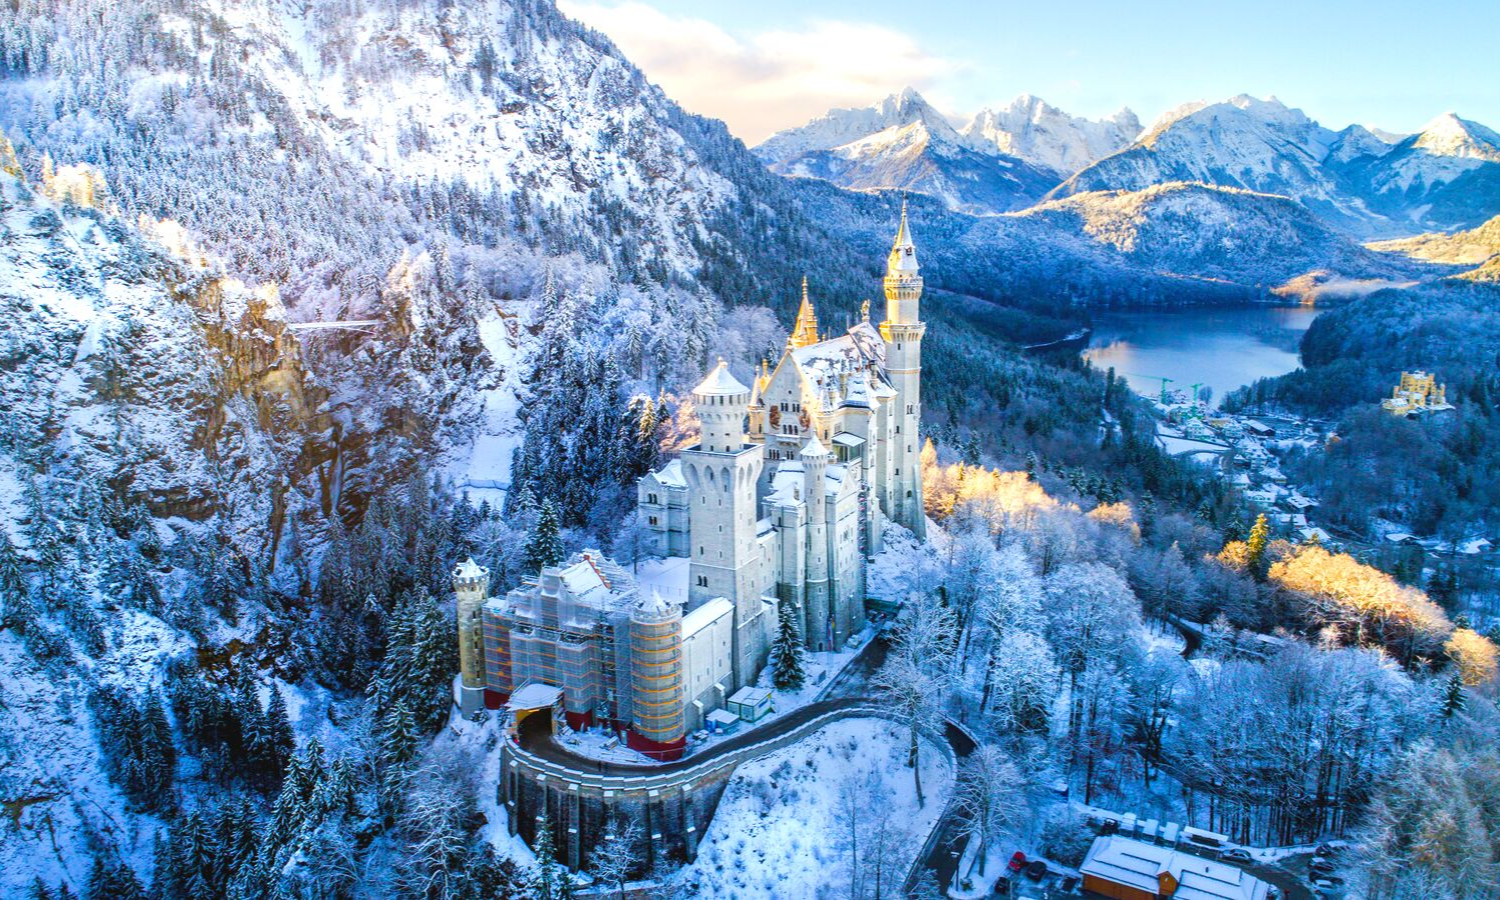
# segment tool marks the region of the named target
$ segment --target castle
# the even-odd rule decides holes
[[[836,650],[865,626],[865,562],[882,548],[883,517],[926,537],[920,465],[922,280],[904,207],[884,278],[885,316],[877,328],[865,303],[860,321],[838,337],[822,337],[804,278],[802,302],[791,337],[774,368],[764,360],[747,387],[721,361],[691,393],[702,438],[638,484],[638,510],[655,557],[633,574],[589,550],[501,598],[488,598],[487,572],[470,561],[455,571],[461,650],[460,706],[466,714],[510,700],[527,689],[531,700],[559,706],[575,729],[602,720],[627,731],[629,745],[662,759],[680,756],[688,733],[703,727],[707,715],[756,679],[767,658],[782,610],[794,617],[809,651]]]
[[[1382,408],[1394,415],[1414,418],[1426,413],[1446,412],[1455,408],[1446,401],[1446,385],[1437,383],[1433,375],[1424,371],[1408,372],[1403,371],[1400,382],[1393,390],[1392,397],[1382,400]]]

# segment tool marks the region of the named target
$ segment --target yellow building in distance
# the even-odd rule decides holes
[[[1437,383],[1433,374],[1424,371],[1408,372],[1403,371],[1400,382],[1393,390],[1393,396],[1382,401],[1382,408],[1394,415],[1410,417],[1455,409],[1452,405],[1446,402],[1446,385]]]

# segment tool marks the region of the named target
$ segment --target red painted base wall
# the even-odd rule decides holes
[[[658,761],[674,761],[681,758],[685,749],[686,741],[685,737],[666,743],[649,740],[632,730],[626,732],[628,746]]]
[[[484,693],[484,700],[485,708],[489,710],[500,710],[509,697],[509,694],[485,688]]]

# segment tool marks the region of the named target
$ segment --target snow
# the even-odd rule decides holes
[[[940,540],[941,530],[929,523],[929,537],[934,539],[926,543],[919,542],[908,529],[885,519],[883,535],[884,550],[869,563],[866,574],[867,596],[876,599],[897,602],[904,601],[907,596],[920,585],[923,575],[934,571],[938,563],[939,550],[936,542]]]
[[[512,456],[523,437],[519,416],[524,369],[521,343],[520,312],[512,310],[507,316],[497,312],[483,317],[476,323],[481,340],[500,373],[500,384],[481,392],[483,408],[482,420],[466,455],[460,452],[452,467],[455,479],[469,487],[472,503],[488,499],[492,506],[499,506],[509,485]]]
[[[1022,94],[1001,110],[982,109],[961,132],[973,147],[1007,154],[1050,169],[1065,177],[1127,146],[1142,133],[1141,122],[1131,110],[1123,109],[1110,117],[1096,121],[1070,115],[1029,94]]]
[[[696,898],[759,898],[847,896],[851,853],[841,839],[844,828],[838,813],[840,789],[847,783],[854,785],[872,808],[898,825],[907,846],[894,870],[898,878],[939,817],[954,780],[952,762],[934,746],[928,743],[921,754],[921,775],[926,803],[918,806],[911,771],[905,767],[906,734],[898,725],[881,719],[851,719],[833,723],[793,745],[738,767],[726,789],[700,849],[698,859],[678,876],[677,884]]]
[[[687,602],[689,591],[690,560],[685,557],[670,557],[668,558],[654,558],[642,561],[635,568],[634,577],[639,590],[642,595],[654,593],[669,601]]]
[[[682,638],[686,640],[694,636],[703,628],[711,624],[721,616],[732,613],[733,605],[728,599],[721,597],[716,597],[702,604],[684,615],[681,622]]]

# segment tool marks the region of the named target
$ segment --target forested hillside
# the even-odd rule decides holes
[[[1283,377],[1258,382],[1227,397],[1226,406],[1278,405],[1339,420],[1338,441],[1326,454],[1311,453],[1299,468],[1319,490],[1334,521],[1361,534],[1375,527],[1377,516],[1453,540],[1494,526],[1500,495],[1493,473],[1500,460],[1500,322],[1497,312],[1500,290],[1486,282],[1458,276],[1413,289],[1380,291],[1318,316],[1301,343],[1304,367]],[[1396,419],[1378,408],[1380,399],[1389,396],[1404,371],[1432,371],[1446,387],[1454,412],[1420,420]]]

